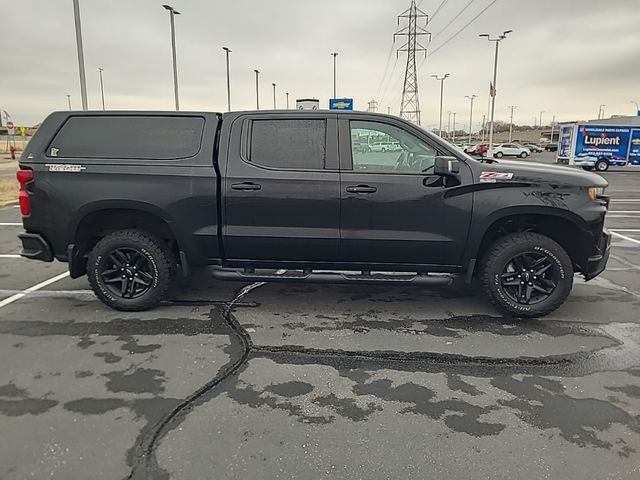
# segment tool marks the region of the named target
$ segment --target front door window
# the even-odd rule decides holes
[[[415,136],[395,126],[378,122],[364,121],[350,121],[351,143],[354,172],[371,173],[428,173],[432,173],[437,153],[435,149]]]

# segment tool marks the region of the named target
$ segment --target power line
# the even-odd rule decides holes
[[[450,37],[443,43],[433,50],[429,52],[429,55],[433,55],[456,37],[469,26],[485,12],[499,0],[492,0],[490,4],[488,5],[475,16],[455,33]]]
[[[458,14],[453,17],[440,31],[433,36],[433,40],[434,40],[442,33],[454,22],[465,12],[467,8],[471,6],[474,2],[476,0],[470,0],[458,13]]]

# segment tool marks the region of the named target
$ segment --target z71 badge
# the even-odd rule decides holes
[[[46,164],[46,167],[48,167],[49,172],[62,172],[75,173],[80,172],[86,169],[86,167],[81,165],[75,164]]]
[[[513,173],[509,172],[498,172],[482,171],[479,178],[480,182],[493,183],[499,180],[511,180],[513,177]]]

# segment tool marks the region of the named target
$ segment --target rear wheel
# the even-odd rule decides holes
[[[596,162],[595,167],[595,169],[600,172],[603,172],[608,170],[609,166],[609,162],[605,159],[600,159]]]
[[[98,298],[109,307],[125,311],[140,311],[150,309],[159,303],[172,283],[175,271],[175,256],[163,241],[145,232],[137,230],[122,230],[107,235],[95,245],[88,258],[87,273],[90,285]]]
[[[573,266],[570,258],[564,249],[555,241],[543,235],[525,232],[508,235],[497,240],[490,248],[482,263],[481,276],[484,290],[494,305],[504,312],[514,316],[527,318],[547,315],[557,309],[566,299],[572,289],[573,275]]]

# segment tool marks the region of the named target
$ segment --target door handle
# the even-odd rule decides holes
[[[373,186],[365,185],[359,185],[355,186],[350,186],[346,187],[346,191],[350,193],[373,193],[377,192],[377,187]]]
[[[235,190],[252,191],[260,190],[261,189],[261,185],[250,182],[242,182],[244,183],[233,184],[232,183],[231,188]]]

